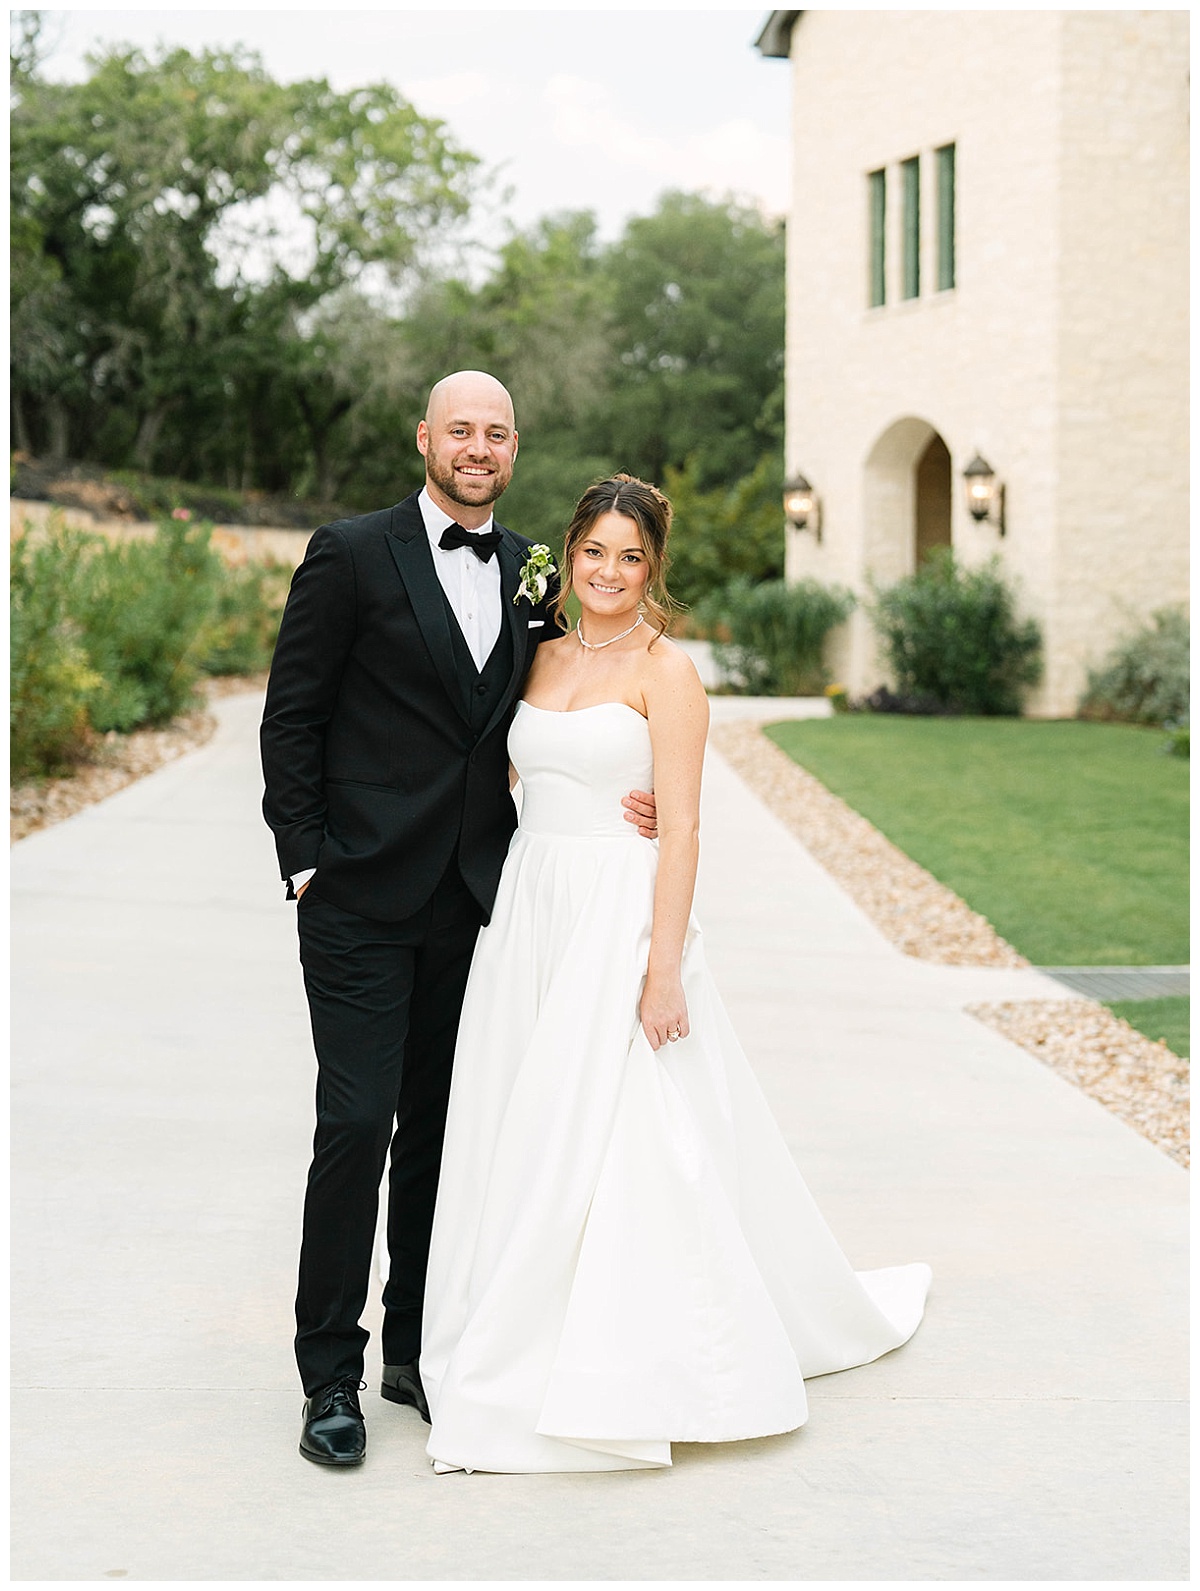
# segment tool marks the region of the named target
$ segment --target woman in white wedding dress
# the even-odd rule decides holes
[[[868,1362],[906,1341],[920,1322],[931,1273],[921,1264],[855,1274],[814,1206],[733,1032],[706,965],[701,935],[691,915],[707,700],[690,659],[665,637],[663,570],[671,507],[655,488],[621,475],[586,492],[567,531],[562,580],[581,602],[579,628],[541,646],[510,732],[510,752],[524,798],[490,923],[479,935],[460,1025],[428,1274],[420,1369],[433,1420],[427,1450],[436,1468],[520,1472],[610,1470],[669,1465],[672,1441],[718,1442],[790,1431],[807,1419],[804,1379]],[[621,797],[632,788],[655,791],[660,839],[650,843],[622,818]]]

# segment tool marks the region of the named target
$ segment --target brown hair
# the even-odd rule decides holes
[[[665,576],[669,561],[666,549],[673,514],[672,504],[658,488],[628,474],[619,473],[591,485],[579,500],[565,534],[562,559],[563,581],[553,609],[554,616],[566,629],[565,606],[571,591],[571,572],[575,555],[600,517],[609,512],[619,513],[636,523],[648,565],[648,574],[642,605],[658,628],[654,641],[665,632],[676,607],[666,588]]]

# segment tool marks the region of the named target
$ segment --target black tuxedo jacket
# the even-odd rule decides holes
[[[512,642],[512,671],[496,692],[485,722],[470,708],[474,680],[457,661],[450,628],[455,622],[437,576],[416,493],[393,508],[326,525],[315,532],[291,584],[270,674],[260,740],[265,781],[264,815],[275,836],[282,877],[315,866],[314,892],[337,906],[370,918],[396,922],[427,902],[452,855],[487,921],[516,817],[508,787],[507,728],[538,641],[558,633],[548,610],[557,588],[553,580],[542,604],[514,600],[530,542],[499,525],[502,617]]]

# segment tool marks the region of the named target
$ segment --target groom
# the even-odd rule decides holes
[[[492,906],[516,815],[508,787],[507,725],[539,642],[560,633],[550,613],[556,579],[539,599],[523,578],[531,542],[494,523],[491,506],[510,483],[518,446],[511,398],[495,377],[466,370],[435,385],[416,438],[427,469],[424,489],[391,508],[319,528],[294,576],[272,664],[261,734],[266,820],[272,829],[289,899],[297,898],[300,951],[318,1065],[317,1123],[305,1202],[297,1302],[296,1356],[307,1399],[299,1451],[316,1464],[354,1465],[365,1455],[365,1429],[358,1398],[368,1334],[358,1323],[367,1299],[381,1176],[391,1147],[387,1223],[390,1274],[384,1293],[382,1397],[429,1415],[418,1371],[423,1292],[456,1032],[474,941]],[[637,791],[625,800],[628,819],[653,834],[654,800]]]

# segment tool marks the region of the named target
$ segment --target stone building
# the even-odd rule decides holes
[[[1090,664],[1153,609],[1187,600],[1188,340],[1188,13],[1184,11],[822,11],[772,11],[756,45],[763,55],[791,60],[794,170],[788,265],[787,465],[812,486],[813,504],[803,528],[788,525],[787,575],[847,584],[862,595],[911,571],[931,547],[948,544],[969,564],[997,555],[1024,611],[1040,620],[1046,645],[1046,677],[1029,710],[1054,717],[1073,713]],[[833,669],[854,693],[886,677],[861,608],[834,639]],[[963,472],[987,464],[993,479]]]

